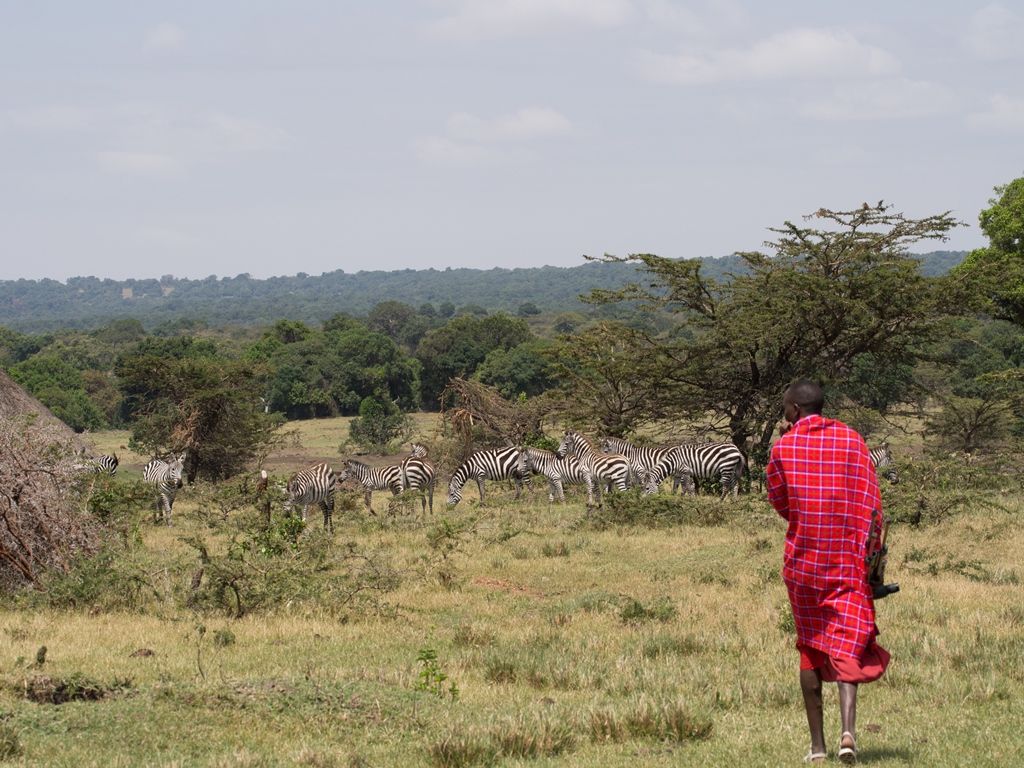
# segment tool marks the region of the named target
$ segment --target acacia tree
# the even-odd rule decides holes
[[[260,397],[264,390],[265,372],[247,360],[221,360],[209,347],[187,344],[183,355],[160,354],[158,349],[148,347],[119,359],[116,369],[132,425],[131,446],[136,449],[155,453],[170,450],[187,452],[186,472],[191,482],[200,474],[213,480],[229,477],[244,469],[247,464],[265,454],[278,439],[274,432],[281,420],[264,412]]]
[[[738,446],[750,448],[758,457],[767,451],[785,385],[796,377],[816,378],[828,385],[847,377],[860,356],[871,354],[875,364],[901,364],[914,359],[916,345],[930,336],[940,307],[935,282],[920,275],[918,261],[907,254],[908,247],[923,240],[943,240],[950,229],[959,225],[947,212],[919,219],[909,218],[881,202],[849,211],[819,210],[803,219],[824,222],[822,229],[786,221],[764,245],[769,252],[740,252],[743,269],[721,281],[704,276],[699,260],[673,260],[649,254],[603,258],[607,261],[638,261],[650,279],[646,285],[632,284],[619,291],[595,291],[586,298],[595,304],[629,301],[671,313],[690,333],[651,333],[634,329],[621,349],[633,359],[637,386],[645,386],[653,395],[635,423],[671,415],[717,419]]]

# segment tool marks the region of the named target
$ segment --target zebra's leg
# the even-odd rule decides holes
[[[168,527],[172,526],[172,510],[174,497],[169,493],[162,497],[164,517],[165,522]]]
[[[523,484],[522,479],[518,477],[513,477],[512,480],[514,486],[515,492],[514,500],[518,500],[520,497],[522,492]]]
[[[367,510],[372,513],[373,512],[371,504],[372,493],[372,489],[364,489],[364,504]]]
[[[483,503],[484,499],[484,487],[483,478],[477,475],[476,480],[478,488],[480,503]]]
[[[333,533],[333,522],[334,500],[332,493],[327,499],[319,502],[323,512],[324,522],[324,529],[330,533]]]
[[[431,516],[433,513],[433,504],[434,486],[436,482],[432,481],[427,484],[427,488],[429,504],[429,509]]]

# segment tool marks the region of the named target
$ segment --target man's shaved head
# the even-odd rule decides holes
[[[802,413],[809,414],[821,414],[824,406],[824,393],[819,384],[807,379],[801,379],[790,384],[784,392],[784,402],[788,402],[800,407]]]

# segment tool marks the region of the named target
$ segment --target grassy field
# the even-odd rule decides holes
[[[756,494],[731,502],[691,499],[689,522],[654,527],[588,516],[578,496],[562,507],[549,505],[543,493],[519,503],[493,484],[495,495],[480,507],[471,485],[466,503],[432,517],[368,515],[359,510],[337,514],[334,542],[374,553],[393,569],[397,586],[374,602],[333,605],[297,601],[235,619],[218,612],[188,610],[178,598],[195,557],[186,537],[201,536],[215,549],[225,535],[211,526],[202,493],[186,488],[179,498],[173,530],[144,524],[139,556],[157,589],[137,611],[109,611],[96,606],[0,608],[0,756],[13,765],[80,766],[460,766],[780,766],[801,764],[807,743],[786,594],[779,575],[784,525]],[[861,690],[858,727],[862,764],[878,766],[1024,766],[1024,601],[1020,582],[1024,557],[1021,492],[1009,489],[919,526],[893,525],[890,573],[903,592],[877,604],[883,643],[895,657],[886,678]],[[287,455],[299,463],[337,456],[341,425],[319,422],[306,425]],[[833,755],[839,732],[835,686],[826,689],[826,722]],[[66,690],[97,699],[38,704],[30,698],[51,698],[62,680]],[[103,448],[124,444],[123,434],[96,435]],[[36,665],[37,651],[46,645],[45,663]],[[319,536],[315,522],[303,536]]]

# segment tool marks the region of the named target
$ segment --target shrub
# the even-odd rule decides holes
[[[360,448],[379,453],[387,453],[394,443],[407,441],[412,434],[412,422],[407,414],[403,413],[395,402],[385,397],[365,397],[359,406],[359,415],[350,422],[349,432],[351,440]]]
[[[599,530],[625,525],[655,528],[683,525],[713,526],[723,524],[728,518],[729,508],[715,497],[689,497],[660,494],[640,495],[636,490],[625,493],[613,493],[604,495],[604,506],[592,512],[588,520],[589,525]]]
[[[96,551],[100,543],[100,527],[95,519],[81,508],[82,485],[76,482],[79,475],[74,468],[74,457],[63,432],[56,427],[39,425],[31,419],[0,420],[0,519],[0,591],[11,591],[28,586],[38,586],[49,573],[67,572],[77,558]]]

